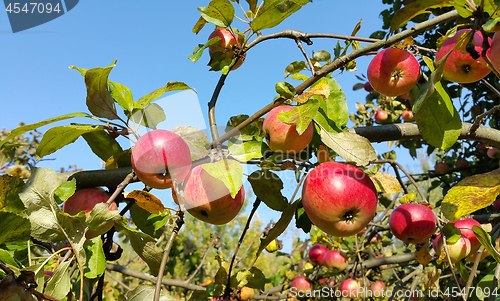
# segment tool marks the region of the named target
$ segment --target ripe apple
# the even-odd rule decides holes
[[[480,151],[485,151],[487,149],[487,145],[484,143],[478,143],[476,146],[476,150],[482,152]]]
[[[414,121],[413,112],[409,110],[407,110],[402,113],[402,117],[405,122],[412,122]]]
[[[292,281],[290,289],[290,292],[296,296],[300,293],[300,295],[302,295],[306,294],[306,292],[311,290],[312,289],[312,285],[311,284],[305,276],[299,276]]]
[[[461,260],[471,253],[471,247],[469,239],[462,234],[461,237],[454,243],[448,243],[447,241],[447,246],[451,262],[455,263]],[[433,246],[438,257],[441,253],[441,248],[443,245],[443,237],[439,234],[435,239],[435,243],[433,243]]]
[[[428,240],[434,233],[436,226],[436,219],[431,209],[424,205],[413,203],[400,204],[396,209],[393,210],[389,219],[389,223],[390,229],[393,235],[404,242],[412,244],[419,244]]]
[[[463,235],[470,240],[471,250],[475,252],[481,245],[475,234],[472,229],[473,226],[477,226],[481,227],[480,223],[474,219],[470,218],[465,218],[467,219],[460,220],[454,223],[454,226],[460,230],[462,235]]]
[[[70,198],[63,203],[62,211],[71,215],[75,215],[82,211],[85,211],[85,215],[87,219],[96,204],[101,203],[106,203],[110,196],[107,192],[100,188],[90,188],[86,189],[77,190]],[[109,222],[104,228],[99,231],[94,231],[89,229],[86,234],[86,238],[90,239],[107,232],[114,226],[114,222]],[[109,207],[109,210],[117,210],[117,206],[115,202],[112,202]]]
[[[457,168],[466,167],[470,164],[469,163],[465,158],[461,158],[456,161],[455,165]]]
[[[398,48],[389,48],[381,51],[372,59],[368,67],[367,74],[368,79],[374,90],[375,90],[381,94],[392,97],[398,96],[410,91],[415,86],[419,79],[420,75],[420,65],[415,57],[408,51]]]
[[[358,293],[359,283],[354,279],[347,279],[343,281],[342,281],[339,287],[342,297],[356,298],[358,297]]]
[[[493,208],[496,210],[500,210],[500,196],[497,196],[496,200],[492,203]]]
[[[171,188],[174,179],[179,183],[183,181],[191,169],[191,157],[189,148],[187,144],[179,135],[167,130],[158,129],[148,132],[137,141],[132,151],[131,160],[134,171],[138,178],[145,184],[150,187],[160,189]]]
[[[487,150],[487,156],[492,159],[496,158],[500,156],[500,151],[499,149],[495,147],[492,147]]]
[[[335,279],[333,278],[322,278],[318,280],[319,284],[324,285],[326,284],[328,287],[334,287],[335,283]]]
[[[365,82],[364,86],[363,86],[366,91],[368,92],[372,92],[373,90],[373,88],[369,82]]]
[[[348,264],[348,261],[346,256],[339,251],[337,250],[330,250],[325,253],[323,259],[324,265],[328,268],[338,273],[343,271],[347,268]]]
[[[440,174],[444,174],[448,172],[448,168],[449,169],[447,164],[443,162],[440,162],[435,164],[435,172]]]
[[[388,115],[386,111],[384,110],[379,110],[375,115],[375,122],[379,124],[382,124],[386,122],[388,118]]]
[[[282,152],[290,154],[296,154],[303,150],[308,146],[312,139],[314,131],[312,123],[310,123],[306,130],[300,136],[295,125],[289,125],[278,119],[277,115],[282,111],[287,112],[293,109],[293,106],[279,106],[272,109],[266,116],[263,123],[263,130],[266,136],[267,141],[271,150],[275,152]]]
[[[312,263],[320,266],[324,264],[323,258],[325,253],[328,252],[328,248],[325,246],[318,244],[314,244],[311,248],[309,252],[309,258]]]
[[[459,49],[455,49],[448,58],[444,66],[443,75],[448,80],[459,83],[472,83],[480,80],[490,73],[490,69],[479,62],[486,63],[482,57],[475,59],[468,53],[462,53]],[[451,51],[457,42],[458,38],[464,33],[472,31],[471,29],[458,30],[454,36],[445,40],[436,55],[436,62],[439,62],[447,53]],[[483,42],[483,37],[480,31],[476,31],[473,38],[474,48],[480,56],[483,50],[482,46]]]
[[[218,28],[209,35],[209,40],[215,37],[220,37],[220,41],[218,45],[209,46],[209,53],[212,60],[215,55],[224,55],[224,63],[230,64],[234,57],[236,48],[240,48],[241,46],[240,42],[238,39],[238,35],[231,32],[225,28]],[[237,69],[242,65],[245,60],[246,53],[244,53],[242,57],[237,60],[231,68],[231,72]],[[209,65],[212,63],[210,61]]]
[[[216,225],[220,225],[228,223],[238,214],[242,207],[245,199],[244,187],[242,184],[241,188],[234,198],[232,198],[229,190],[222,181],[212,176],[204,170],[203,164],[194,167],[189,173],[184,182],[183,198],[185,207],[190,214],[196,218],[208,223]]]
[[[382,296],[384,291],[386,287],[385,283],[380,280],[376,280],[371,286],[370,288],[374,295],[375,296]],[[375,291],[378,291],[378,293],[375,293]]]
[[[407,92],[401,95],[399,95],[400,98],[404,100],[409,100],[411,95],[410,92],[410,91]]]
[[[243,287],[242,287],[240,292],[240,296],[239,300],[245,301],[253,298],[255,293],[254,291],[255,290],[249,287],[245,286]]]
[[[331,235],[341,237],[350,236],[359,232],[373,219],[377,206],[377,191],[371,179],[360,169],[352,165],[336,162],[327,161],[320,164],[307,175],[302,190],[302,201],[305,211],[311,222],[323,231]]]
[[[496,32],[493,37],[492,42],[491,40],[491,45],[489,57],[491,62],[493,66],[497,72],[500,72],[500,33]]]

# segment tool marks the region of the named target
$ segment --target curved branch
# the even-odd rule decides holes
[[[403,263],[415,260],[415,253],[406,253],[404,254],[396,255],[388,257],[376,258],[363,261],[362,268],[359,264],[356,268],[356,271],[360,270],[363,268],[368,269],[373,267],[377,267],[382,265],[397,264]],[[353,265],[356,263],[349,263],[349,265]]]

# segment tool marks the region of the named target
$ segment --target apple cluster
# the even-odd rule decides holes
[[[309,258],[312,263],[318,266],[324,266],[334,272],[339,273],[343,271],[347,268],[348,264],[348,260],[346,256],[341,251],[337,250],[329,250],[327,247],[320,244],[316,244],[311,247],[309,254]]]

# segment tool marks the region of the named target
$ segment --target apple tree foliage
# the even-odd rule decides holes
[[[301,49],[319,36],[292,30],[265,35],[260,32],[274,27],[306,5],[315,5],[308,0],[213,0],[199,9],[200,15],[192,30],[198,34],[205,26],[229,28],[244,41],[242,48],[234,48],[233,60],[225,61],[226,56],[212,57],[210,69],[221,72],[221,79],[209,104],[212,140],[195,129],[181,125],[173,130],[184,138],[190,147],[193,161],[229,157],[256,166],[256,171],[244,176],[239,168],[233,169],[230,177],[221,179],[234,196],[246,176],[252,189],[247,201],[253,205],[249,216],[238,216],[234,228],[209,227],[184,214],[181,208],[167,208],[151,189],[123,194],[125,186],[136,179],[131,168],[130,151],[116,141],[117,136],[127,136],[134,141],[140,137],[135,128],[140,125],[152,130],[166,118],[163,109],[153,101],[165,93],[193,88],[196,83],[171,82],[136,100],[125,85],[111,81],[110,75],[116,61],[105,67],[86,69],[70,66],[82,75],[87,89],[86,103],[90,113],[72,113],[2,132],[0,143],[0,162],[3,173],[0,178],[0,266],[3,278],[0,284],[0,300],[30,300],[33,296],[41,300],[87,300],[104,297],[110,300],[173,300],[175,295],[180,298],[197,300],[219,297],[245,300],[242,287],[254,288],[257,299],[286,299],[291,280],[305,275],[317,289],[326,277],[337,282],[354,277],[362,287],[381,279],[392,290],[437,290],[439,294],[426,296],[431,301],[453,296],[450,287],[456,287],[465,301],[472,288],[477,288],[469,298],[483,300],[498,289],[500,255],[497,244],[500,215],[492,212],[491,205],[500,193],[499,157],[487,154],[487,148],[500,147],[499,117],[497,102],[500,96],[498,71],[494,71],[478,83],[458,84],[443,79],[444,60],[436,65],[433,58],[444,36],[451,36],[461,27],[477,29],[490,36],[499,28],[500,2],[491,0],[383,0],[389,7],[381,13],[385,25],[368,38],[356,37],[362,22],[353,25],[351,38],[328,33],[322,36],[332,38],[332,49],[311,53],[297,51],[298,59],[284,68],[286,81],[274,84],[278,95],[258,112],[243,112],[227,121],[227,132],[218,134],[214,117],[218,94],[236,61],[255,47],[266,47],[266,40],[277,38],[293,38]],[[371,177],[379,192],[379,206],[373,221],[361,233],[345,238],[328,236],[310,222],[296,193],[307,173],[320,163],[331,160],[345,161],[363,168]],[[449,223],[470,215],[484,225],[472,229],[490,256],[452,264],[444,251],[437,257],[429,242],[418,245],[404,244],[392,237],[387,222],[393,207],[408,202],[427,203],[439,219],[438,226],[450,244],[459,241],[460,231]],[[402,47],[417,56],[422,68],[421,79],[408,96],[387,97],[371,91],[364,102],[349,108],[343,89],[332,76],[332,72],[357,72],[361,82],[354,89],[362,88],[367,78],[356,69],[356,59],[387,47]],[[314,136],[307,149],[293,156],[270,152],[262,130],[262,116],[282,103],[297,104],[294,109],[277,115],[282,122],[295,125],[301,133],[313,122]],[[93,153],[105,162],[105,170],[67,173],[35,167],[37,158],[44,158],[82,136]],[[120,213],[107,211],[106,204],[96,205],[88,219],[81,213],[73,216],[62,212],[61,205],[77,188],[107,186],[115,201],[126,204]],[[397,161],[394,150],[383,154],[376,153],[371,143],[389,141],[389,147],[406,148],[414,158],[422,150],[452,167],[445,173],[408,174]],[[306,254],[311,242],[347,252],[350,263],[344,272],[333,272],[309,262]],[[268,206],[280,217],[262,233],[249,226],[258,206]],[[297,229],[311,235],[307,241],[295,240],[291,254],[276,252],[279,248],[278,238],[288,229]],[[291,198],[283,196],[281,174],[295,172],[298,189]],[[39,138],[36,128],[75,117],[84,118],[89,122],[52,127]],[[95,230],[112,220],[115,227],[103,236],[86,240],[86,228]],[[189,58],[196,63],[206,48],[218,43],[220,37],[196,46]],[[240,5],[246,10],[242,18],[248,20],[249,27],[236,30],[235,17]],[[374,114],[383,109],[389,114],[385,124],[374,127]],[[105,282],[118,279],[108,271],[121,272],[119,288],[105,287]],[[402,112],[409,109],[413,111],[415,123],[402,123]],[[453,168],[458,159],[468,159],[469,165]],[[215,176],[218,168],[215,162],[205,170]],[[161,292],[160,280],[170,288]],[[457,280],[461,277],[468,282],[465,286]],[[346,127],[349,120],[356,125],[352,128]],[[395,176],[388,172],[388,166],[393,167]],[[33,139],[23,136],[31,131]],[[455,46],[466,52],[465,45]],[[206,253],[199,251],[209,245]]]

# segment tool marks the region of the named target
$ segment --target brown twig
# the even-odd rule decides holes
[[[214,245],[215,242],[217,238],[212,236],[211,241],[210,239],[210,244],[206,250],[201,260],[201,261],[196,269],[192,274],[192,275],[187,278],[189,279],[186,279],[186,282],[191,282],[191,281],[199,271],[204,264],[204,262],[208,254]]]
[[[307,53],[302,44],[302,41],[298,38],[295,39],[295,40],[299,49],[300,49],[304,56],[311,70],[312,75],[314,76],[316,72],[315,71],[314,67]]]
[[[227,74],[222,74],[214,91],[211,99],[209,103],[208,102],[209,112],[209,118],[210,128],[212,136],[212,141],[217,141],[219,138],[216,121],[215,114],[215,106],[221,90],[225,82],[226,77],[227,79]]]

